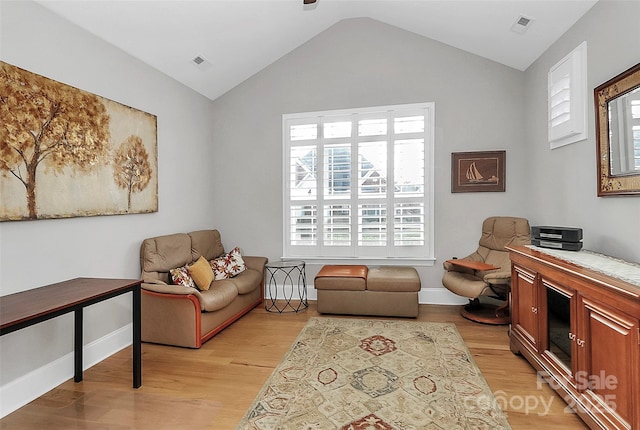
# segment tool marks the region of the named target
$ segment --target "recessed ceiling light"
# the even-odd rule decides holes
[[[519,34],[523,34],[531,25],[534,20],[534,18],[528,16],[522,15],[521,14],[511,27],[511,30]]]

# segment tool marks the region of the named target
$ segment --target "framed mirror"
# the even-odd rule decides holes
[[[598,196],[640,194],[640,63],[595,88],[594,93],[596,120],[596,133],[598,180]]]

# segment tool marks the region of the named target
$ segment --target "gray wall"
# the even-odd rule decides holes
[[[214,101],[213,134],[216,151],[214,169],[219,177],[233,182],[233,186],[219,187],[217,197],[222,204],[216,207],[215,218],[235,243],[259,249],[272,260],[282,256],[282,114],[299,112],[420,102],[435,102],[436,139],[435,144],[435,232],[436,266],[419,268],[423,284],[423,301],[461,300],[448,293],[441,285],[442,261],[454,255],[465,256],[476,248],[482,219],[493,214],[525,216],[527,179],[520,174],[524,166],[525,143],[522,133],[524,122],[523,90],[524,76],[521,72],[420,36],[374,20],[361,18],[343,20]],[[450,194],[450,152],[497,149],[507,150],[506,193],[476,193]],[[308,265],[307,278],[312,280],[319,265]]]
[[[139,274],[139,246],[144,237],[210,227],[215,221],[211,215],[213,203],[212,194],[213,173],[210,167],[213,152],[209,125],[211,102],[207,99],[53,14],[33,2],[2,0],[0,58],[6,62],[158,116],[159,212],[152,214],[12,222],[0,222],[0,296],[80,276],[137,278]],[[68,359],[72,349],[73,317],[68,315],[0,338],[0,414],[19,400],[26,390],[39,388],[45,378],[34,372],[45,368],[50,386],[44,386],[45,391],[73,375],[73,366],[63,366],[59,374],[55,362]],[[84,338],[87,345],[110,336],[131,322],[131,299],[128,295],[89,308],[85,311]],[[114,345],[107,342],[107,350],[97,349],[107,355],[112,354]],[[130,330],[123,330],[122,335],[130,337]]]
[[[640,196],[597,197],[595,122],[593,95],[594,88],[632,66],[640,62],[640,2],[600,0],[594,7],[534,63],[525,73],[525,144],[526,157],[525,172],[530,184],[527,212],[532,223],[539,225],[570,225],[584,228],[584,248],[640,263]],[[584,41],[587,41],[588,116],[588,139],[553,150],[549,149],[547,138],[547,101],[546,94],[548,69]]]
[[[600,2],[528,70],[523,73],[367,18],[342,21],[216,100],[212,102],[29,1],[2,1],[0,53],[2,60],[158,116],[159,212],[154,214],[0,223],[0,296],[78,276],[135,277],[139,275],[138,250],[142,238],[179,231],[220,227],[226,247],[241,246],[245,252],[279,258],[282,251],[282,113],[431,101],[436,103],[436,266],[421,269],[425,301],[452,300],[441,288],[442,261],[454,255],[462,256],[474,249],[481,221],[488,215],[501,214],[528,217],[533,224],[579,225],[585,228],[586,247],[634,261],[640,261],[638,217],[640,206],[639,197],[596,198],[593,108],[589,110],[589,140],[551,151],[546,140],[546,75],[548,68],[585,39],[589,43],[589,89],[640,61],[639,2]],[[72,318],[61,318],[0,338],[0,416],[13,404],[55,386],[72,375],[72,367],[56,365],[72,351]],[[450,194],[450,152],[495,149],[507,150],[507,192]],[[97,344],[130,324],[130,298],[125,296],[86,310],[85,344]],[[311,280],[317,267],[311,267],[307,277]]]

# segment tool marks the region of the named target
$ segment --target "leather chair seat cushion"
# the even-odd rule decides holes
[[[472,299],[479,297],[488,288],[489,284],[482,279],[471,274],[452,271],[450,272],[445,272],[443,278],[443,284],[452,292],[458,295]]]
[[[237,290],[239,295],[247,294],[253,291],[261,286],[262,274],[258,271],[254,269],[248,268],[236,276],[235,276],[226,280],[233,283]],[[217,283],[223,281],[214,281],[214,285]]]
[[[235,285],[230,280],[226,279],[227,280],[214,281],[208,291],[201,291],[199,295],[202,309],[209,312],[216,311],[225,307],[231,303],[238,295],[238,291]]]
[[[401,266],[380,266],[380,267],[368,270],[367,289],[373,291],[404,292],[415,292],[420,291],[421,287],[420,279],[418,273],[413,267]]]

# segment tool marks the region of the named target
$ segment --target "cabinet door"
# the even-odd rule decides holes
[[[540,282],[542,292],[539,309],[540,323],[540,349],[544,358],[557,373],[564,375],[564,381],[575,387],[573,379],[578,366],[575,359],[577,346],[575,341],[577,328],[576,312],[577,308],[577,298],[575,290],[547,279],[542,275]]]
[[[539,331],[538,324],[538,301],[537,276],[535,273],[514,265],[513,268],[511,284],[513,308],[512,309],[512,329],[519,333],[530,345],[536,352],[538,348]]]
[[[580,371],[575,375],[578,388],[582,390],[589,407],[597,408],[608,421],[608,426],[615,428],[638,428],[639,423],[638,412],[640,401],[637,388],[640,384],[638,373],[640,366],[638,320],[587,298],[580,297],[579,310],[582,314],[581,323],[576,341],[580,353],[579,363]]]

